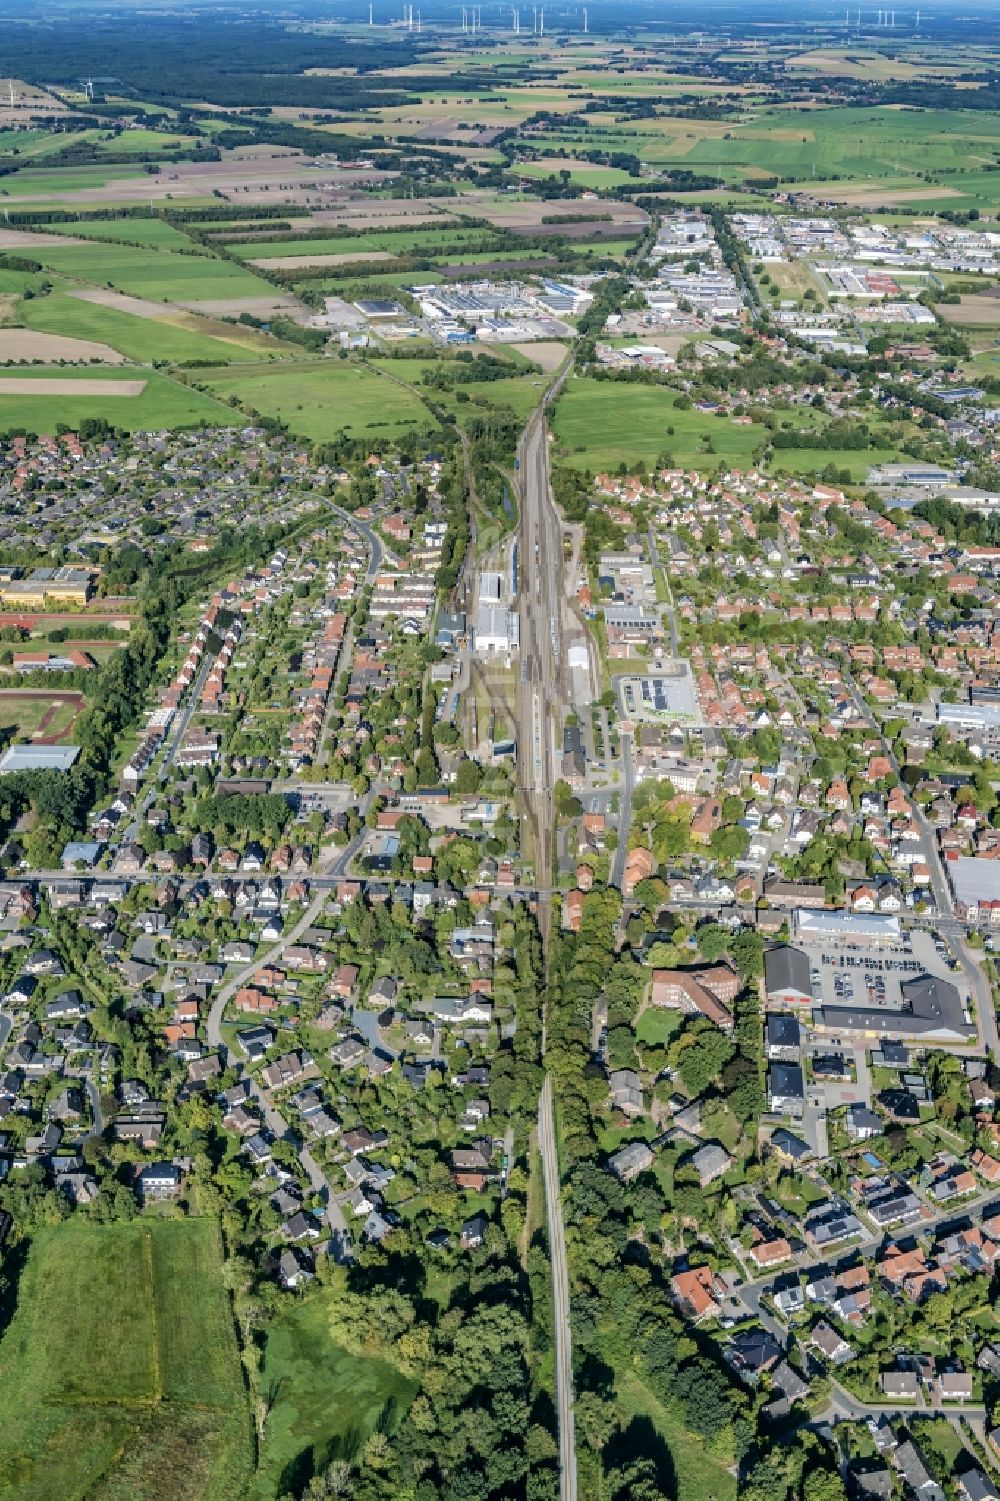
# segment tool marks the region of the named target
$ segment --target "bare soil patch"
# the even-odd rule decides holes
[[[98,289],[69,290],[68,295],[142,318],[167,318],[172,310],[169,305],[109,290]]]
[[[596,220],[594,221],[545,224],[510,224],[508,227],[513,234],[536,236],[561,236],[574,240],[590,240],[604,238],[612,240],[621,240],[624,225]],[[635,220],[630,227],[635,228],[639,225]]]
[[[292,270],[308,266],[335,267],[358,262],[393,262],[396,258],[393,253],[382,250],[365,251],[361,249],[356,253],[343,253],[308,255],[309,254],[255,258],[247,260],[250,265],[273,270]]]
[[[935,310],[949,322],[961,325],[985,327],[1000,327],[1000,298],[987,295],[968,295],[961,297],[958,304],[938,304]]]
[[[35,360],[42,360],[49,363],[65,360],[88,362],[96,360],[106,364],[124,364],[124,358],[119,352],[104,344],[98,342],[50,333],[12,327],[0,328],[0,365]]]
[[[474,194],[470,194],[464,201],[467,211],[498,225],[504,225],[515,229],[531,227],[532,231],[572,233],[574,226],[567,223],[561,230],[553,223],[552,229],[545,221],[577,217],[582,211],[580,200],[568,200],[562,205],[557,202],[541,200],[515,200],[498,204],[477,202]],[[614,200],[602,200],[589,210],[602,216],[600,221],[605,227],[603,232],[612,233],[612,226],[648,226],[648,215],[631,203]],[[605,215],[610,215],[610,220],[603,219]],[[584,205],[591,200],[583,200]]]
[[[938,185],[929,184],[923,187],[893,189],[839,188],[834,184],[825,184],[815,190],[814,196],[825,200],[836,201],[862,208],[885,208],[930,199],[948,199],[964,196],[959,190]]]
[[[450,265],[440,265],[437,269],[447,279],[458,279],[469,276],[482,277],[503,276],[510,273],[524,271],[534,272],[542,270],[557,263],[554,257],[542,257],[506,260],[501,261],[454,263]]]
[[[147,384],[146,380],[129,380],[109,381],[80,379],[9,377],[0,377],[0,395],[37,396],[91,396],[136,397],[142,394]]]
[[[39,231],[31,231],[6,228],[0,228],[0,249],[15,251],[35,247],[81,244],[86,243],[78,237]]]
[[[189,301],[176,304],[193,312],[218,317],[237,317],[244,312],[252,316],[264,318],[271,314],[280,313],[297,318],[310,316],[309,311],[292,295],[276,294],[274,296],[244,297]]]
[[[560,365],[566,354],[566,346],[558,341],[539,341],[514,344],[510,347],[536,363],[546,372],[553,371]]]

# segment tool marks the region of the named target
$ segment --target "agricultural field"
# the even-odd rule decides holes
[[[182,230],[162,219],[137,217],[106,220],[85,217],[51,226],[53,233],[92,240],[109,241],[146,245],[158,249],[200,249]]]
[[[210,1220],[143,1220],[102,1226],[79,1218],[37,1232],[18,1286],[16,1311],[0,1343],[0,1496],[6,1501],[148,1501],[233,1501],[244,1494],[251,1466],[250,1427],[230,1311],[221,1276],[222,1247],[216,1226]]]
[[[159,372],[143,371],[141,395],[101,395],[101,386],[110,381],[112,390],[121,384],[121,368],[102,369],[98,367],[84,369],[32,367],[18,374],[19,391],[14,394],[0,394],[0,433],[20,429],[35,433],[51,433],[60,421],[73,428],[86,418],[101,418],[125,430],[151,430],[231,422],[232,414],[210,396],[188,389]],[[64,388],[57,395],[33,394],[32,385],[58,379]],[[70,384],[82,394],[64,394]]]
[[[849,202],[874,192],[873,207],[951,197],[990,205],[1000,202],[1000,188],[991,169],[1000,140],[1000,123],[985,111],[924,110],[904,113],[887,107],[801,108],[795,105],[776,105],[719,121],[665,116],[621,124],[598,116],[584,128],[555,121],[550,128],[532,127],[523,137],[526,146],[566,153],[567,161],[552,158],[521,165],[517,170],[535,178],[572,165],[573,154],[583,149],[630,153],[654,167],[684,169],[731,184],[775,175],[823,191],[823,195]],[[574,178],[584,186],[610,186],[609,180],[584,182],[574,168]],[[617,169],[592,167],[590,171],[607,172]]]
[[[648,466],[668,452],[677,465],[706,470],[725,465],[747,466],[765,437],[762,428],[753,425],[737,426],[727,419],[675,407],[676,393],[663,387],[576,377],[568,382],[556,406],[552,424],[557,444],[556,455],[570,464],[596,471],[641,461]]]
[[[116,307],[58,290],[45,297],[36,297],[20,304],[19,313],[28,328],[106,344],[129,359],[144,363],[157,361],[174,364],[207,360],[219,363],[277,357],[296,348],[251,328],[208,318],[183,309],[157,306],[157,316],[142,316],[127,310],[129,303]]]
[[[597,165],[570,157],[555,157],[537,161],[519,163],[516,168],[517,175],[531,180],[542,179],[567,173],[570,182],[587,189],[605,189],[634,184],[639,180],[625,171],[614,167]]]
[[[54,167],[47,169],[32,166],[5,177],[0,192],[0,197],[14,202],[27,201],[43,202],[88,190],[103,188],[110,183],[135,178],[142,168],[138,161],[135,165],[85,165],[70,167]]]
[[[197,372],[198,384],[204,384],[221,402],[235,396],[249,411],[284,421],[293,432],[314,441],[331,441],[343,435],[357,439],[369,437],[373,443],[393,439],[409,432],[433,433],[437,425],[417,394],[362,365],[330,359],[301,361],[268,367],[242,367],[232,371],[211,369]]]
[[[309,239],[291,236],[286,239],[269,236],[266,241],[232,240],[225,245],[229,251],[247,260],[259,258],[344,256],[364,262],[373,251],[408,256],[433,256],[456,246],[473,248],[487,241],[487,232],[481,229],[447,224],[429,229],[370,231],[360,235],[334,235]]]
[[[248,271],[199,251],[183,255],[158,247],[153,255],[145,248],[119,244],[89,243],[38,247],[31,254],[47,268],[79,281],[166,303],[261,297],[270,294],[271,288]]]
[[[387,1361],[351,1355],[330,1340],[329,1329],[331,1314],[328,1300],[316,1296],[303,1305],[285,1312],[270,1331],[264,1351],[262,1382],[279,1393],[270,1417],[254,1495],[267,1501],[301,1483],[333,1458],[345,1457],[357,1451],[377,1425],[391,1432],[398,1426],[417,1388]]]
[[[1000,328],[1000,298],[988,295],[963,295],[957,304],[942,303],[937,305],[936,312],[948,322],[964,327],[986,329]]]

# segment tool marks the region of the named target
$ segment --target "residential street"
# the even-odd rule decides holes
[[[241,1079],[245,1079],[269,1129],[277,1139],[295,1141],[298,1155],[314,1192],[321,1197],[325,1205],[324,1215],[331,1231],[332,1254],[339,1260],[350,1255],[350,1237],[347,1222],[323,1172],[308,1147],[300,1142],[238,1055],[225,1044],[222,1032],[222,1019],[229,1000],[238,989],[249,982],[262,967],[279,962],[286,948],[295,944],[321,913],[327,899],[327,892],[322,890],[312,901],[297,923],[271,949],[243,968],[222,986],[213,1000],[207,1022],[207,1037],[210,1046],[219,1050],[225,1065],[234,1067]]]

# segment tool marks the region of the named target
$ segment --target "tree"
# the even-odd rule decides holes
[[[745,978],[761,974],[763,970],[764,942],[762,935],[754,929],[743,929],[732,938],[729,947],[731,955],[737,967]]]
[[[482,769],[476,762],[468,758],[464,758],[459,764],[455,773],[454,787],[456,792],[463,795],[478,792],[482,779]]]
[[[812,1468],[805,1475],[802,1488],[803,1501],[845,1501],[846,1491],[842,1480],[836,1471],[825,1468]]]
[[[700,953],[708,962],[713,963],[719,960],[726,951],[729,945],[729,936],[726,930],[716,923],[705,923],[698,928],[695,935]]]
[[[692,1095],[699,1096],[713,1083],[717,1081],[725,1064],[733,1057],[735,1050],[733,1043],[722,1033],[714,1028],[708,1027],[695,1035],[693,1041],[687,1042],[688,1033],[677,1045],[677,1066],[684,1083]]]
[[[618,1425],[614,1404],[596,1392],[584,1391],[578,1397],[575,1404],[576,1423],[590,1448],[600,1455]]]

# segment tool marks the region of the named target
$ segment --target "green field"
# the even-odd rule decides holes
[[[36,288],[43,278],[41,274],[11,270],[0,267],[0,295],[7,294],[22,294],[27,287]]]
[[[161,219],[136,217],[108,220],[83,218],[51,225],[51,232],[90,239],[139,243],[159,248],[175,248],[200,249],[181,230]]]
[[[992,169],[1000,139],[1000,125],[995,114],[977,110],[924,109],[900,111],[889,106],[805,108],[779,104],[721,120],[701,120],[664,115],[648,121],[595,119],[582,126],[555,119],[550,127],[537,125],[524,129],[524,145],[564,153],[568,159],[592,151],[630,153],[654,167],[675,167],[703,173],[729,184],[773,174],[819,188],[828,183],[837,197],[843,186],[919,190],[912,203],[941,201],[944,188],[955,194],[950,206],[1000,202],[1000,186]],[[596,167],[574,170],[573,179],[586,186],[614,186],[616,181],[603,175],[612,169]],[[526,176],[546,176],[561,165],[543,159],[517,168]]]
[[[625,1421],[633,1418],[648,1419],[668,1448],[675,1473],[677,1501],[736,1501],[737,1493],[736,1477],[725,1463],[707,1450],[703,1441],[694,1437],[681,1423],[671,1409],[664,1405],[636,1374],[626,1368],[617,1370],[615,1384],[618,1410]]]
[[[441,390],[421,387],[423,372],[444,364],[460,376],[464,368],[462,362],[433,359],[405,358],[371,362],[374,368],[427,392],[427,398],[446,409],[458,420],[480,413],[484,407],[509,407],[525,422],[540,401],[549,379],[514,351],[501,347],[496,353],[498,358],[510,358],[512,366],[511,376],[492,381],[460,383],[455,390]],[[468,399],[459,401],[459,394]]]
[[[144,391],[138,396],[102,396],[96,393],[77,396],[16,394],[0,395],[0,433],[21,428],[33,433],[52,433],[60,421],[72,428],[88,417],[103,417],[114,426],[130,431],[194,426],[204,423],[227,425],[232,423],[233,414],[209,396],[188,389],[155,371],[132,372],[121,367],[60,368],[32,367],[17,371],[17,378],[26,381],[56,377],[60,379],[88,382],[125,380],[137,376],[147,382]]]
[[[148,249],[126,245],[90,242],[76,245],[38,247],[32,251],[33,257],[50,269],[99,287],[107,287],[136,296],[164,302],[271,296],[274,292],[270,286],[239,266],[198,253],[184,254],[152,247]]]
[[[592,189],[613,188],[636,184],[639,180],[620,168],[574,162],[567,168],[566,163],[561,157],[517,164],[514,170],[518,175],[532,180],[558,176],[563,169],[569,170],[569,181],[583,188]]]
[[[101,132],[94,130],[56,133],[40,129],[18,131],[0,131],[0,153],[6,157],[17,157],[20,161],[35,160],[55,152],[60,152],[72,145],[99,139]]]
[[[221,1279],[222,1248],[215,1224],[207,1220],[146,1221],[100,1226],[77,1218],[36,1234],[18,1288],[16,1312],[0,1344],[0,1496],[9,1501],[240,1501],[246,1493],[252,1461],[250,1425],[230,1311]]]
[[[264,1353],[262,1383],[265,1389],[276,1389],[279,1394],[269,1417],[255,1495],[269,1500],[295,1484],[306,1482],[312,1473],[335,1457],[351,1455],[380,1422],[392,1431],[415,1395],[416,1387],[389,1362],[352,1356],[331,1341],[329,1302],[321,1293],[281,1316],[270,1331]]]
[[[869,468],[880,464],[905,461],[905,456],[892,449],[836,450],[818,448],[776,449],[768,462],[769,469],[779,472],[801,475],[820,473],[831,463],[836,469],[850,471],[852,484],[864,483]]]
[[[636,1036],[639,1042],[652,1046],[664,1046],[681,1027],[681,1015],[677,1012],[649,1005],[639,1018],[635,1027]]]
[[[297,434],[316,441],[330,441],[343,434],[355,439],[369,436],[374,444],[409,431],[433,432],[437,425],[420,399],[405,387],[394,384],[361,365],[330,359],[298,362],[260,368],[198,371],[198,378],[222,401],[233,395],[260,415],[282,419]]]
[[[73,167],[53,167],[48,169],[31,167],[3,178],[0,197],[38,200],[91,188],[99,188],[112,181],[136,177],[142,169],[139,162],[134,165],[85,165]]]
[[[259,358],[274,358],[295,348],[256,330],[201,317],[185,310],[164,307],[164,318],[145,318],[55,291],[46,297],[36,297],[22,303],[19,310],[25,324],[32,329],[105,343],[132,360],[143,363],[159,361],[170,363],[209,360],[220,363]]]
[[[229,241],[226,248],[245,259],[314,255],[349,255],[363,262],[372,251],[383,251],[399,254],[438,254],[443,246],[473,246],[483,243],[487,236],[485,230],[452,224],[426,229],[373,231],[358,235],[347,235],[308,239],[299,237],[273,238],[255,242]]]
[[[599,470],[641,461],[648,466],[667,451],[679,466],[715,470],[721,463],[747,467],[764,434],[759,426],[735,426],[727,419],[693,410],[677,411],[674,405],[677,392],[661,387],[580,377],[569,380],[558,402],[553,421],[559,457],[576,466]],[[703,439],[710,439],[714,452],[706,449]]]

